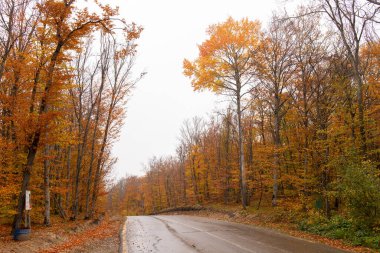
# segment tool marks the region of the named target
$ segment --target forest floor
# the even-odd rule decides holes
[[[246,210],[242,210],[241,206],[227,205],[210,205],[208,206],[198,206],[164,210],[165,211],[159,212],[163,214],[165,213],[173,215],[189,215],[205,217],[226,221],[233,222],[261,227],[268,228],[296,237],[305,239],[310,241],[319,242],[333,247],[352,252],[367,253],[380,252],[379,250],[358,246],[354,246],[340,239],[333,239],[318,235],[301,231],[298,225],[290,219],[288,215],[284,215],[284,210],[275,210],[272,208],[268,209],[264,208],[258,211],[254,208],[249,208]]]
[[[118,252],[120,242],[119,233],[121,227],[125,219],[116,215],[115,217],[106,217],[100,221],[86,221],[82,220],[64,223],[59,220],[53,220],[52,226],[48,227],[40,225],[33,225],[32,230],[31,239],[26,241],[14,241],[9,232],[9,226],[0,225],[0,253],[54,253],[58,252],[73,253],[111,253]]]

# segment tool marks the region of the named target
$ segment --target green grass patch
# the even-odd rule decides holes
[[[336,215],[330,219],[320,216],[313,217],[306,219],[302,220],[299,224],[299,229],[303,231],[333,239],[341,239],[354,246],[363,246],[375,249],[380,250],[380,234],[375,231],[364,226],[362,227],[359,226],[351,220],[346,218],[342,216]]]

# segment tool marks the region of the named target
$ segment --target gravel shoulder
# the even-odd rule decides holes
[[[118,252],[120,240],[119,237],[119,231],[125,219],[119,216],[107,218],[107,217],[100,221],[82,221],[62,223],[58,221],[53,221],[52,227],[34,226],[32,228],[31,240],[19,242],[12,240],[12,235],[9,235],[9,227],[4,226],[0,226],[0,253],[53,253],[57,252],[70,253],[105,253]]]

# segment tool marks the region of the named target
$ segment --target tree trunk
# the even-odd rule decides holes
[[[238,137],[239,157],[239,161],[240,179],[241,197],[241,201],[243,209],[246,209],[247,204],[246,177],[246,173],[244,163],[244,147],[243,138],[242,119],[241,98],[240,93],[240,89],[237,93],[237,106],[238,126]]]
[[[229,114],[228,112],[226,119],[226,133],[225,148],[226,163],[225,166],[225,183],[224,198],[224,202],[226,205],[229,201],[230,181],[230,148],[229,150],[230,144],[230,130],[231,126],[230,121]]]
[[[45,147],[44,154],[45,158],[44,159],[44,205],[45,203],[44,210],[44,224],[45,226],[49,226],[51,225],[50,218],[50,164],[47,156],[49,155],[49,147],[47,144]]]
[[[31,174],[33,167],[34,161],[37,151],[40,136],[37,132],[37,135],[34,137],[32,145],[29,147],[26,166],[23,172],[23,179],[20,193],[18,199],[17,213],[14,218],[13,225],[13,231],[20,228],[23,215],[23,212],[25,208],[25,202],[26,190],[29,189],[29,186]]]
[[[185,166],[184,155],[182,152],[180,155],[181,176],[182,178],[182,198],[184,205],[187,205],[187,201],[186,186],[186,171]],[[185,150],[181,151],[184,152],[184,151]]]
[[[63,41],[59,41],[53,54],[52,55],[50,63],[48,67],[46,84],[43,95],[41,99],[40,107],[38,113],[38,119],[37,128],[33,134],[31,143],[27,149],[27,161],[23,171],[23,178],[22,182],[21,191],[18,198],[18,202],[17,213],[15,216],[13,224],[13,229],[19,229],[21,223],[25,206],[25,199],[26,191],[29,187],[30,179],[33,168],[34,162],[37,152],[38,147],[40,140],[42,129],[42,122],[41,115],[47,112],[47,98],[49,94],[51,87],[53,84],[53,75],[58,57],[61,51],[63,45]]]
[[[275,149],[274,158],[273,179],[273,189],[272,202],[272,206],[277,206],[278,192],[278,180],[280,164],[279,149],[281,144],[280,133],[280,123],[279,106],[276,106],[274,116],[274,139]],[[279,101],[276,100],[276,105],[279,105]]]
[[[95,149],[96,135],[98,126],[100,110],[100,103],[99,101],[98,105],[94,128],[91,147],[91,154],[90,165],[87,179],[86,198],[86,203],[85,210],[86,214],[85,215],[85,219],[89,219],[90,217],[90,197],[91,185],[93,170],[94,161],[95,157]]]
[[[364,113],[363,94],[363,81],[360,75],[360,73],[356,73],[357,76],[358,94],[357,93],[358,99],[358,108],[359,126],[359,130],[361,139],[360,148],[361,154],[364,155],[366,154],[367,146],[366,139],[365,126]],[[360,71],[355,71],[358,72]]]
[[[112,98],[110,107],[108,111],[107,119],[103,137],[102,143],[96,165],[96,169],[94,182],[92,198],[92,201],[89,218],[92,218],[94,214],[98,195],[100,181],[101,179],[101,174],[102,164],[104,163],[103,158],[104,160],[104,154],[107,142],[109,129],[110,127],[112,114],[113,112],[113,106],[114,98]]]
[[[191,164],[191,172],[193,184],[193,188],[194,196],[197,202],[197,204],[200,204],[199,194],[198,187],[197,179],[196,175],[195,164],[195,157],[196,156],[192,155]]]
[[[67,153],[66,170],[67,170],[66,173],[67,173],[66,176],[67,183],[66,184],[66,197],[65,206],[66,210],[69,209],[70,197],[70,190],[71,172],[71,146],[70,144],[67,148]]]

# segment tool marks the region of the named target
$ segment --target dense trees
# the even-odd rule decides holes
[[[229,18],[226,22],[211,26],[208,32],[209,38],[199,46],[199,57],[193,61],[184,60],[184,74],[190,77],[194,89],[210,89],[220,94],[227,94],[233,98],[228,108],[215,113],[207,119],[196,118],[184,123],[176,156],[168,158],[156,158],[147,165],[147,175],[141,178],[131,177],[123,180],[125,187],[139,187],[140,195],[123,195],[120,200],[128,206],[128,211],[122,204],[121,209],[130,213],[147,213],[165,208],[190,204],[225,203],[238,203],[259,208],[263,203],[289,207],[297,211],[314,211],[315,207],[328,218],[334,212],[344,213],[372,225],[379,221],[379,147],[380,143],[379,134],[379,46],[377,30],[377,9],[375,1],[320,1],[312,8],[299,8],[291,18],[288,14],[274,15],[264,30],[257,23],[246,20],[235,21]],[[334,26],[322,26],[327,22],[331,21]],[[248,85],[242,91],[242,84]]]
[[[114,161],[110,153],[112,142],[117,137],[124,115],[124,106],[126,99],[137,80],[132,79],[131,74],[136,48],[135,40],[140,36],[141,28],[133,24],[128,24],[117,16],[117,9],[97,3],[98,13],[91,13],[85,8],[78,8],[75,0],[65,1],[1,0],[0,89],[0,178],[0,218],[7,218],[15,213],[14,228],[20,228],[23,217],[25,190],[31,190],[33,194],[33,216],[44,214],[44,224],[50,225],[50,209],[64,218],[70,217],[75,220],[81,212],[85,212],[86,217],[91,218],[97,209],[98,197],[103,194],[105,187],[105,177]]]

